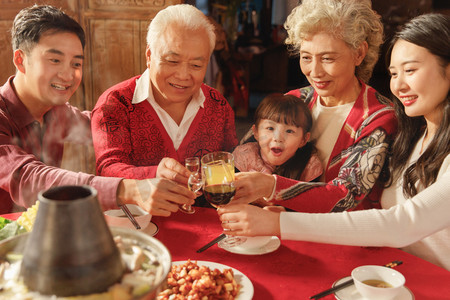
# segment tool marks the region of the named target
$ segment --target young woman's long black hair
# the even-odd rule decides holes
[[[403,181],[403,191],[406,197],[411,197],[417,194],[416,184],[419,180],[423,186],[427,187],[435,182],[441,166],[445,158],[450,152],[450,105],[449,92],[442,104],[443,116],[439,127],[432,140],[426,150],[419,158],[415,164],[407,166],[409,157],[418,141],[424,133],[426,129],[426,121],[423,116],[415,117],[410,117],[405,114],[404,107],[398,99],[393,99],[398,120],[398,133],[392,147],[391,168],[392,170],[390,183],[397,178],[394,176],[401,174],[404,170]],[[439,14],[426,14],[415,18],[410,21],[396,34],[391,42],[386,58],[386,61],[389,66],[393,45],[399,40],[403,40],[414,44],[424,48],[437,57],[442,67],[443,76],[445,76],[445,68],[450,64],[450,16]]]
[[[254,115],[254,122],[256,129],[263,118],[279,123],[295,126],[302,129],[304,135],[311,131],[312,123],[312,116],[310,111],[305,102],[293,95],[286,95],[279,93],[273,93],[264,98],[257,108]],[[311,156],[316,150],[312,142],[308,141],[305,145],[297,150],[293,157],[292,157],[282,165],[276,167],[273,173],[285,177],[293,179],[300,180],[301,175],[305,168]]]

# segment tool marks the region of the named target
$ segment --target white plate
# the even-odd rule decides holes
[[[139,231],[143,233],[147,234],[151,236],[153,236],[157,234],[159,230],[158,226],[154,223],[150,221],[146,227],[138,230],[134,228],[134,225],[132,228],[130,227],[124,227],[126,228],[130,228],[137,231]],[[110,227],[123,227],[121,226],[117,226],[109,224]]]
[[[158,226],[154,223],[150,221],[148,225],[148,226],[143,229],[139,230],[140,231],[147,234],[151,236],[153,236],[157,234],[159,230]]]
[[[254,290],[252,283],[248,277],[238,270],[229,266],[218,263],[206,261],[202,261],[190,260],[193,262],[197,262],[197,265],[209,267],[211,270],[216,268],[222,272],[225,269],[232,269],[234,274],[235,281],[242,286],[235,300],[250,300],[253,298]],[[173,265],[181,265],[186,263],[188,261],[176,261],[171,263]]]
[[[218,246],[229,252],[237,254],[250,255],[259,255],[266,254],[272,252],[276,250],[280,247],[281,243],[278,237],[274,236],[272,236],[266,244],[256,248],[246,248],[245,246],[246,242],[240,245],[231,247],[225,244],[219,243]]]
[[[363,297],[357,292],[356,288],[353,284],[349,286],[340,290],[335,293],[335,298],[339,300],[365,300],[367,299]],[[408,288],[404,286],[401,291],[399,295],[392,300],[414,300],[415,298],[413,294]],[[351,275],[338,280],[337,281],[333,283],[332,288],[336,285],[351,279]]]

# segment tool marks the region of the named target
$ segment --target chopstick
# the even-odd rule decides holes
[[[319,299],[324,297],[337,291],[349,286],[353,284],[353,279],[350,279],[346,281],[329,289],[312,296],[308,299]],[[404,262],[400,261],[394,261],[385,265],[385,267],[392,268],[396,266],[400,265]]]
[[[140,225],[138,224],[136,220],[131,213],[126,205],[121,205],[120,207],[122,210],[126,215],[131,222],[135,227],[137,229],[141,229]]]
[[[207,244],[196,251],[198,253],[200,253],[204,251],[220,241],[226,237],[226,235],[222,233],[222,234],[215,238],[215,239],[208,243]]]

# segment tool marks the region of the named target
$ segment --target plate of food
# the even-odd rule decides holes
[[[250,300],[253,298],[254,290],[253,285],[248,277],[238,270],[229,266],[214,262],[204,261],[186,260],[188,261],[178,261],[172,262],[172,268],[168,276],[168,288],[158,295],[157,300],[171,299],[171,295],[182,293],[183,290],[189,290],[190,293],[198,295],[200,299],[205,296],[210,296],[217,295],[218,299],[223,299]],[[181,280],[183,278],[186,280]]]

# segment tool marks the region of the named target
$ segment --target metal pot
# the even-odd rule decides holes
[[[59,186],[39,193],[38,198],[40,203],[33,229],[24,248],[21,272],[25,285],[31,290],[46,295],[66,296],[83,295],[107,291],[108,287],[120,280],[123,274],[124,270],[119,251],[108,227],[97,199],[97,192],[94,188],[87,186]]]
[[[161,275],[158,281],[155,282],[153,288],[149,290],[146,294],[134,299],[135,300],[150,300],[155,299],[158,294],[166,287],[167,277],[171,267],[171,255],[167,248],[158,240],[144,233],[132,229],[119,227],[109,227],[113,236],[120,236],[127,239],[132,239],[143,245],[148,249],[150,249],[159,262],[161,269]],[[0,260],[6,259],[7,254],[13,252],[19,254],[23,253],[26,243],[30,236],[29,232],[1,241],[0,244]],[[97,272],[102,272],[101,270],[97,270]]]

